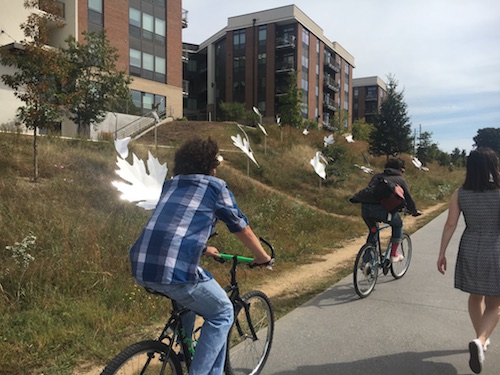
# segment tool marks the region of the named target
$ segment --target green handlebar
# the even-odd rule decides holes
[[[240,263],[250,263],[255,259],[246,257],[240,256],[236,256],[237,260]],[[233,260],[233,259],[235,256],[235,255],[220,253],[219,252],[220,257],[225,260]]]

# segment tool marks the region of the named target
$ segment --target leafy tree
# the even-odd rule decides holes
[[[475,147],[488,147],[494,150],[498,154],[500,154],[500,128],[484,128],[482,129],[478,129],[477,134],[473,139],[475,143]]]
[[[465,150],[461,150],[457,148],[455,148],[452,152],[450,156],[451,156],[451,163],[456,166],[459,167],[464,167],[466,164],[466,154]]]
[[[371,133],[373,132],[374,128],[372,124],[366,122],[364,118],[355,121],[352,125],[352,130],[353,138],[356,140],[361,140],[368,141],[370,138]]]
[[[338,134],[343,134],[347,132],[348,130],[348,126],[349,112],[343,109],[341,109],[332,117],[332,121],[333,129]]]
[[[130,80],[127,74],[116,70],[116,63],[118,56],[116,48],[112,47],[104,32],[98,33],[91,33],[83,32],[84,42],[80,43],[71,35],[66,41],[69,47],[62,52],[68,63],[67,79],[63,89],[68,108],[68,117],[77,124],[79,134],[89,134],[90,124],[97,124],[105,118],[107,112],[112,111],[120,101],[126,100],[131,96],[128,87]]]
[[[436,158],[436,159],[440,166],[450,166],[451,161],[451,157],[450,154],[447,153],[440,150],[439,150],[437,155]]]
[[[420,134],[419,143],[416,153],[417,158],[425,165],[433,161],[437,158],[439,151],[438,145],[432,142],[431,135],[432,137],[432,133],[428,132],[424,132]]]
[[[369,151],[375,156],[386,155],[387,159],[391,156],[403,152],[410,152],[412,149],[411,126],[410,120],[407,111],[407,105],[404,100],[403,91],[397,92],[397,81],[390,75],[389,80],[387,94],[381,105],[379,114],[374,117],[374,131],[371,133]]]
[[[65,24],[59,16],[61,11],[54,0],[26,0],[23,5],[28,9],[40,8],[46,12],[34,12],[29,15],[26,21],[20,26],[23,31],[25,38],[21,43],[21,50],[10,51],[4,48],[0,50],[0,63],[16,69],[12,75],[4,74],[0,77],[6,85],[14,90],[14,95],[25,104],[17,109],[18,120],[28,128],[33,130],[34,138],[33,142],[34,152],[34,167],[33,182],[38,180],[37,135],[38,129],[47,128],[60,120],[62,100],[60,93],[63,80],[65,63],[63,56],[60,51],[48,49],[50,29],[54,27],[61,28]]]
[[[291,127],[296,127],[300,128],[303,124],[303,120],[301,112],[302,98],[302,90],[299,89],[297,85],[297,72],[292,72],[294,73],[290,73],[288,80],[288,88],[285,94],[279,100],[280,104],[281,120],[282,125],[288,125]]]

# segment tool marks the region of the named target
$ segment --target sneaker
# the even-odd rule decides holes
[[[394,263],[400,262],[400,261],[404,260],[404,256],[403,255],[398,253],[397,256],[391,256],[391,262]]]
[[[479,339],[475,339],[469,343],[469,348],[470,356],[469,365],[472,371],[476,374],[481,373],[482,369],[482,364],[484,361],[484,354],[483,347]]]
[[[485,353],[487,351],[488,347],[490,344],[490,339],[488,338],[485,342],[483,349]]]

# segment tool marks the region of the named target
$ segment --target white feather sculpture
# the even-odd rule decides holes
[[[236,125],[241,129],[245,136],[244,140],[238,133],[236,136],[231,136],[234,145],[247,155],[249,158],[251,160],[260,168],[259,164],[257,162],[254,157],[252,149],[251,149],[247,134],[244,130],[242,125],[238,124]]]
[[[144,161],[140,159],[134,154],[132,154],[133,159],[132,164],[125,160],[128,155],[128,144],[130,138],[119,140],[115,140],[115,147],[118,153],[117,162],[118,170],[115,171],[124,181],[113,181],[112,183],[118,190],[121,194],[120,198],[130,202],[137,202],[136,205],[147,210],[155,209],[161,194],[162,187],[166,177],[168,169],[166,163],[162,164],[148,151],[147,170]]]
[[[326,135],[324,138],[324,147],[327,147],[329,145],[333,145],[334,143],[334,141],[333,134],[331,134],[327,137]]]
[[[351,134],[346,134],[345,136],[345,140],[346,139],[348,143],[352,143],[355,142],[353,138],[353,135]]]
[[[429,171],[429,168],[425,167],[422,163],[417,157],[413,157],[412,160],[412,164],[413,162],[414,166],[421,170],[425,171]]]

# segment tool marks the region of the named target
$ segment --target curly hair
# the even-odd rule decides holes
[[[405,168],[405,162],[403,159],[399,158],[392,158],[388,160],[385,165],[385,168],[390,168],[398,170],[400,170],[403,168]]]
[[[500,186],[500,181],[499,162],[497,154],[490,148],[486,147],[481,147],[471,151],[467,159],[466,166],[466,176],[462,187],[466,190],[481,191],[492,189],[498,189]]]
[[[175,165],[173,171],[174,175],[201,174],[210,175],[213,169],[217,167],[220,163],[217,158],[219,151],[217,143],[209,137],[206,141],[198,137],[195,137],[185,142],[176,152],[174,160]]]

